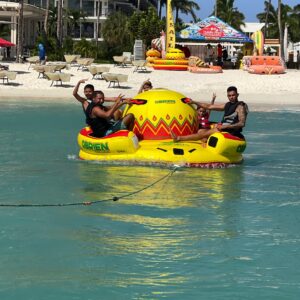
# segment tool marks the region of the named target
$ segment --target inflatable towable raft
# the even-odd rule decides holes
[[[179,135],[188,135],[196,132],[198,127],[197,113],[194,107],[189,104],[189,99],[183,95],[173,91],[162,89],[155,89],[142,93],[133,98],[132,105],[128,105],[124,111],[124,115],[128,113],[133,113],[135,117],[135,123],[133,131],[122,130],[102,138],[97,138],[92,136],[92,130],[88,127],[82,129],[78,136],[78,143],[80,148],[79,157],[84,160],[90,160],[110,162],[128,162],[140,164],[168,164],[194,167],[213,166],[241,163],[243,159],[242,154],[246,147],[246,141],[231,135],[225,132],[219,132],[211,135],[206,143],[199,141],[174,142],[170,136],[170,130]]]

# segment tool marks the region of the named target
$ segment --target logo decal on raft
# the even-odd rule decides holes
[[[156,99],[155,104],[174,104],[177,102],[174,100],[157,100]]]
[[[93,150],[99,152],[110,152],[110,150],[108,144],[109,143],[93,143],[85,141],[82,141],[82,145],[83,149],[89,150]]]

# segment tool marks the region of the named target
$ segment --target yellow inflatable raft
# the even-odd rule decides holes
[[[197,113],[194,107],[189,104],[189,99],[179,93],[163,89],[154,89],[137,95],[132,101],[132,105],[128,105],[123,114],[133,113],[136,119],[133,132],[123,130],[102,138],[96,138],[92,136],[92,132],[89,127],[83,128],[78,135],[78,142],[80,149],[79,157],[84,160],[128,162],[142,164],[173,164],[192,167],[215,166],[240,163],[243,159],[242,154],[246,147],[246,141],[224,132],[219,132],[210,136],[206,144],[199,141],[175,142],[170,138],[170,130],[179,135],[184,135],[196,132],[198,127],[197,118]]]

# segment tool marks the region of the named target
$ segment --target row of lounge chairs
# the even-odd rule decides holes
[[[109,83],[109,87],[120,87],[120,83],[128,82],[128,75],[116,73],[111,73],[109,67],[105,66],[96,65],[92,65],[95,59],[89,58],[81,58],[80,55],[65,55],[65,62],[53,62],[46,64],[41,64],[38,56],[29,57],[26,61],[30,63],[28,69],[34,65],[33,69],[38,72],[38,78],[45,78],[51,81],[51,87],[55,83],[59,83],[62,85],[63,83],[70,82],[71,74],[60,72],[64,69],[69,69],[72,64],[78,64],[78,69],[87,70],[91,73],[93,77],[92,79],[103,79]],[[146,71],[146,61],[144,60],[132,61],[132,56],[130,52],[124,52],[122,56],[118,56],[114,57],[115,65],[126,66],[128,63],[135,67],[133,72]],[[9,80],[13,80],[16,79],[17,72],[10,72],[5,68],[1,65],[0,72],[0,79],[2,79],[4,83],[9,83]]]

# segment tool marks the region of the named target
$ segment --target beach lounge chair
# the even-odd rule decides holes
[[[67,64],[73,64],[77,63],[77,59],[81,57],[82,56],[78,55],[72,54],[74,55],[64,55],[65,60]]]
[[[55,81],[56,85],[58,84],[56,83],[60,82],[62,86],[64,84],[62,83],[70,82],[71,74],[65,73],[53,73],[45,72],[45,75],[47,79],[52,81],[51,85],[49,86],[52,86]]]
[[[113,56],[114,64],[114,66],[118,66],[125,67],[126,65],[125,60],[126,62],[126,57],[124,56]]]
[[[3,70],[5,71],[0,71],[0,79],[4,80],[3,81],[3,85],[4,84],[6,80],[7,84],[9,84],[9,80],[15,80],[16,78],[17,72],[9,71]]]
[[[38,72],[38,78],[45,78],[45,72],[51,73],[55,72],[55,66],[53,65],[35,65],[33,68],[34,70]]]
[[[146,66],[147,62],[146,60],[136,60],[132,62],[133,66],[135,67],[133,71],[133,72],[137,72],[141,71],[142,72],[146,72],[147,70]]]
[[[127,58],[125,60],[124,62],[126,66],[126,64],[131,64],[132,66],[133,57],[131,52],[123,52],[122,56]]]
[[[40,63],[40,61],[39,56],[31,56],[33,57],[28,57],[27,60],[28,63],[29,61],[29,65],[28,69],[30,68],[32,64],[36,64]]]
[[[54,71],[62,72],[61,71],[61,70],[67,68],[68,65],[64,62],[52,62],[54,63],[49,63],[48,66],[52,66],[54,67]]]
[[[88,65],[89,67],[94,61],[94,59],[92,58],[78,58],[77,61],[78,65],[79,65],[77,70],[81,69],[82,70],[86,70],[88,69]]]
[[[9,68],[9,66],[8,65],[4,65],[0,64],[0,70],[8,70]]]
[[[89,72],[93,75],[92,79],[97,79],[98,75],[100,79],[103,79],[102,74],[102,73],[109,72],[110,68],[105,66],[91,66],[89,67],[88,68]]]
[[[128,80],[128,75],[123,74],[111,73],[103,73],[102,76],[105,80],[107,82],[109,82],[108,88],[110,88],[112,83],[113,87],[116,87],[116,83],[118,88],[119,87],[121,87],[120,84],[120,83],[127,82]]]

